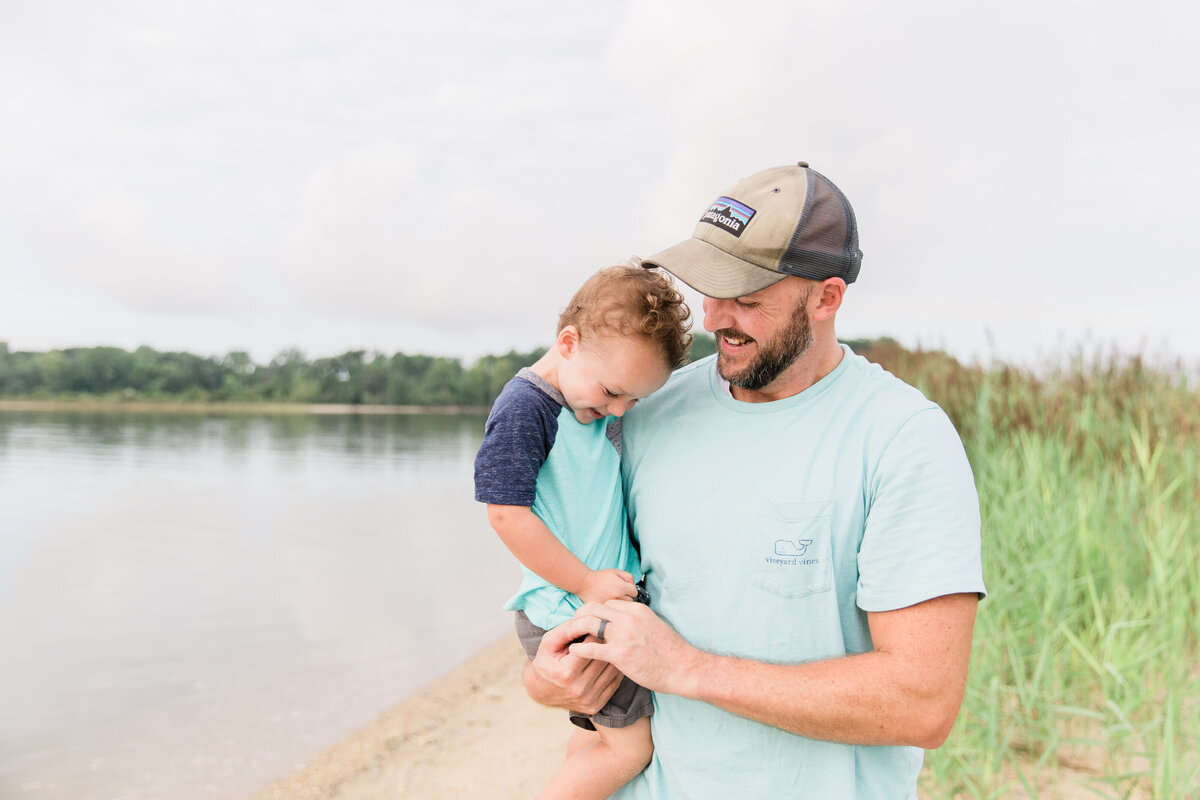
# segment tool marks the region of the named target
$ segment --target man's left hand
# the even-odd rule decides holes
[[[580,634],[602,634],[602,639],[573,644],[568,648],[572,655],[609,662],[635,682],[652,691],[671,694],[683,694],[686,679],[698,665],[704,654],[690,645],[646,605],[626,600],[611,600],[604,603],[587,603],[578,610],[569,625]]]

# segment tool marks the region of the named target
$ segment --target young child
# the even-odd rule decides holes
[[[516,611],[518,636],[531,659],[545,631],[570,619],[584,602],[639,598],[634,576],[640,577],[638,558],[628,536],[620,472],[620,418],[637,400],[659,389],[685,357],[689,344],[689,309],[663,273],[634,266],[618,266],[599,271],[578,290],[560,317],[555,345],[530,368],[521,370],[503,389],[491,411],[475,464],[476,500],[487,503],[489,523],[523,566],[524,582],[505,608]],[[650,692],[625,678],[611,701],[593,717],[570,716],[582,730],[575,732],[567,758],[540,798],[606,798],[645,768],[653,752],[648,719],[654,708]]]

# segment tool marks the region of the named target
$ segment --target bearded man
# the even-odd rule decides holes
[[[638,404],[624,418],[623,476],[633,534],[639,549],[651,606],[624,601],[585,605],[574,619],[553,631],[526,670],[526,688],[540,702],[588,712],[601,707],[623,674],[656,693],[651,766],[614,796],[650,800],[745,797],[914,798],[924,749],[941,746],[958,716],[966,680],[977,603],[983,596],[978,499],[962,443],[946,415],[923,395],[838,343],[834,321],[862,259],[853,209],[834,183],[802,163],[758,172],[734,185],[707,208],[690,239],[646,259],[706,295],[704,326],[716,336],[718,353],[677,371],[666,387]]]

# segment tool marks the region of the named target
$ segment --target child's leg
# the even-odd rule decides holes
[[[580,727],[575,727],[568,744],[564,760],[569,758],[579,751],[599,741],[599,733],[595,730],[590,730]]]
[[[568,758],[539,797],[539,800],[604,800],[643,770],[649,762],[653,751],[650,729],[650,717],[645,717],[624,728],[608,728],[598,725],[596,734],[574,735],[568,748]]]

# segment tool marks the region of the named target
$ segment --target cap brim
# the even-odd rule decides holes
[[[719,248],[697,238],[691,238],[642,260],[643,265],[659,267],[667,271],[689,286],[707,296],[718,299],[730,299],[754,293],[782,280],[786,275],[754,265],[732,256]]]

